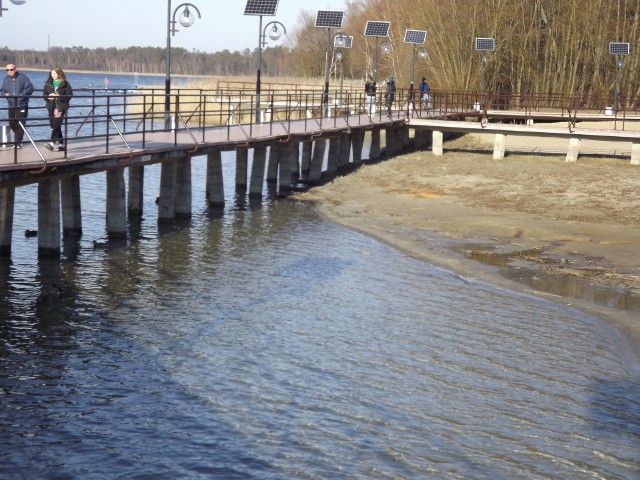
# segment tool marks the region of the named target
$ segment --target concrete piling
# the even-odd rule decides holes
[[[82,219],[81,200],[80,179],[78,175],[73,175],[60,178],[60,184],[62,207],[62,214],[63,236],[81,236],[82,232]]]
[[[176,160],[176,182],[175,205],[175,213],[177,217],[184,218],[190,218],[192,214],[192,181],[191,166],[192,164],[190,156],[185,156]]]
[[[314,141],[314,144],[312,157],[308,180],[309,183],[316,183],[320,181],[322,174],[322,169],[324,161],[325,152],[326,148],[326,139],[318,139]]]
[[[15,187],[5,187],[0,189],[0,255],[10,255],[11,251],[11,245],[14,207],[15,201]]]
[[[176,170],[176,161],[172,159],[162,163],[161,167],[160,182],[160,189],[158,203],[158,222],[161,223],[173,222],[175,217],[175,200]]]
[[[38,183],[38,256],[60,256],[61,237],[60,226],[60,183],[58,178],[52,177],[44,180]]]
[[[235,181],[236,185],[236,190],[240,192],[244,192],[247,188],[248,168],[248,148],[244,146],[240,146],[236,148],[236,177]]]
[[[381,137],[379,128],[374,127],[371,131],[371,139],[369,157],[372,160],[376,160],[380,158],[381,152]]]
[[[441,131],[433,130],[432,135],[432,154],[435,156],[443,156],[443,132]]]
[[[126,197],[124,170],[120,168],[107,170],[107,192],[106,207],[107,233],[109,238],[126,238],[127,232]]]
[[[128,203],[127,208],[128,216],[141,216],[143,212],[143,200],[144,170],[144,166],[130,166],[128,169]]]
[[[253,158],[249,191],[249,198],[261,198],[263,194],[264,177],[265,171],[267,148],[265,145],[259,145],[254,148],[253,153]]]
[[[209,206],[224,206],[225,202],[224,193],[223,176],[221,155],[221,151],[217,149],[207,154],[206,195]]]

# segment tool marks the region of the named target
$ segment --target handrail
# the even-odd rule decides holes
[[[43,163],[43,167],[40,169],[29,172],[36,175],[42,174],[46,171],[47,167],[47,162],[31,136],[25,126],[20,119],[18,122],[23,131],[34,148],[40,157]]]
[[[133,151],[124,137],[116,123],[110,115],[109,119],[110,121],[113,125],[121,139],[127,148],[129,152],[129,157],[125,159],[119,159],[118,162],[121,163],[126,163],[132,159],[133,157]]]
[[[104,141],[105,153],[109,153],[110,136],[118,135],[125,143],[130,133],[142,133],[142,147],[150,133],[165,131],[164,119],[167,114],[178,117],[192,139],[194,146],[187,145],[195,153],[205,141],[210,133],[203,127],[214,126],[226,127],[230,141],[232,129],[239,127],[248,145],[254,137],[257,124],[254,120],[256,95],[254,91],[231,89],[179,89],[179,95],[171,94],[175,101],[170,112],[165,112],[164,105],[165,92],[160,88],[122,90],[78,89],[65,116],[65,126],[72,134],[66,139],[67,147],[73,149],[73,141],[83,139],[96,139]],[[529,120],[533,118],[547,118],[554,121],[567,121],[569,129],[575,128],[577,123],[584,119],[611,120],[616,122],[613,128],[624,130],[629,121],[640,119],[640,108],[630,107],[631,102],[620,96],[621,108],[612,111],[609,98],[585,98],[573,95],[499,93],[468,91],[431,91],[430,104],[426,110],[414,97],[407,96],[406,89],[398,89],[398,108],[394,113],[393,121],[397,121],[396,115],[436,118],[467,118],[485,125],[494,121]],[[305,132],[313,138],[323,135],[330,124],[334,126],[337,119],[343,119],[349,130],[358,126],[369,129],[377,125],[383,127],[382,111],[371,119],[360,115],[365,111],[364,92],[355,88],[341,94],[341,102],[334,101],[333,105],[340,106],[332,115],[332,123],[328,123],[322,115],[322,92],[318,89],[298,89],[262,91],[263,98],[269,98],[268,107],[272,113],[264,122],[271,133],[278,122],[286,135],[286,142],[293,136],[292,120],[303,120]],[[30,141],[35,145],[50,138],[49,114],[41,97],[33,96],[28,123]],[[4,118],[7,107],[0,105],[0,119]],[[338,98],[338,92],[331,92],[330,105],[332,99]],[[131,160],[133,151],[127,143]],[[25,156],[15,154],[15,161]],[[37,150],[43,162],[46,158]]]
[[[190,150],[188,150],[188,153],[193,153],[197,152],[199,148],[199,144],[192,132],[183,118],[178,112],[176,115],[177,117],[183,125],[192,139],[195,145],[194,149]]]

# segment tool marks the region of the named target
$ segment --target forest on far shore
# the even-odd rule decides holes
[[[331,56],[331,76],[336,79],[341,67],[346,79],[362,80],[375,69],[376,47],[379,41],[389,41],[393,46],[388,54],[378,50],[378,79],[393,75],[401,86],[409,86],[412,68],[415,64],[415,82],[425,75],[435,90],[479,91],[482,74],[482,52],[475,50],[475,38],[495,38],[495,51],[488,52],[485,67],[485,90],[507,94],[575,95],[579,97],[612,98],[616,84],[622,104],[636,108],[640,103],[640,56],[635,53],[640,44],[640,0],[442,0],[345,0],[343,32],[353,37],[353,48],[345,49],[342,65]],[[86,49],[82,47],[55,48],[45,52],[0,50],[2,61],[13,61],[23,68],[50,68],[55,65],[77,70],[150,73],[161,74],[165,72],[165,47],[143,47]],[[262,75],[266,77],[287,77],[320,78],[324,76],[327,29],[315,27],[316,11],[302,11],[297,26],[283,43],[268,45],[262,51]],[[210,53],[173,48],[171,66],[175,75],[248,76],[255,75],[259,49]],[[416,56],[413,44],[403,43],[406,29],[427,31],[426,44],[414,46],[426,48],[427,57]],[[389,37],[382,39],[363,35],[368,20],[390,21]],[[616,55],[609,52],[610,42],[629,44],[629,55]]]

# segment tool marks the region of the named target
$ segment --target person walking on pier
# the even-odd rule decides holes
[[[395,82],[393,77],[389,77],[387,81],[386,88],[385,99],[385,103],[389,116],[391,116],[391,111],[392,105],[395,99],[395,95],[396,89]]]
[[[25,127],[28,113],[29,97],[33,92],[34,88],[28,76],[19,72],[15,64],[9,63],[6,67],[7,74],[3,80],[0,92],[2,95],[7,97],[9,125],[14,135],[14,140],[16,148],[22,148],[22,142],[24,135],[24,130],[20,125],[20,121]]]
[[[367,80],[365,84],[365,91],[367,102],[367,112],[369,116],[375,113],[376,105],[376,84],[371,75],[369,75]]]
[[[430,87],[425,77],[422,77],[422,80],[419,86],[420,91],[421,95],[421,103],[422,109],[429,109],[430,93]]]
[[[73,90],[66,77],[61,67],[55,67],[51,71],[43,87],[43,94],[49,114],[49,120],[51,128],[51,141],[48,146],[52,151],[59,151],[65,149],[64,139],[62,131],[64,116],[68,110],[70,98],[73,94]]]

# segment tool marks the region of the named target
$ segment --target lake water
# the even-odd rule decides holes
[[[37,239],[23,236],[24,229],[36,227],[36,186],[17,188],[12,258],[0,260],[0,479],[168,479],[185,478],[256,479],[517,479],[640,479],[640,373],[638,355],[615,329],[577,310],[467,279],[407,256],[368,237],[318,218],[306,204],[265,196],[261,205],[249,204],[227,186],[227,207],[210,212],[204,199],[206,158],[193,159],[193,219],[168,227],[158,225],[155,200],[159,190],[159,166],[146,167],[144,217],[130,225],[130,239],[94,250],[92,240],[106,242],[104,174],[82,176],[83,237],[65,240],[61,259],[37,259]],[[227,180],[233,178],[233,155],[223,154]]]

